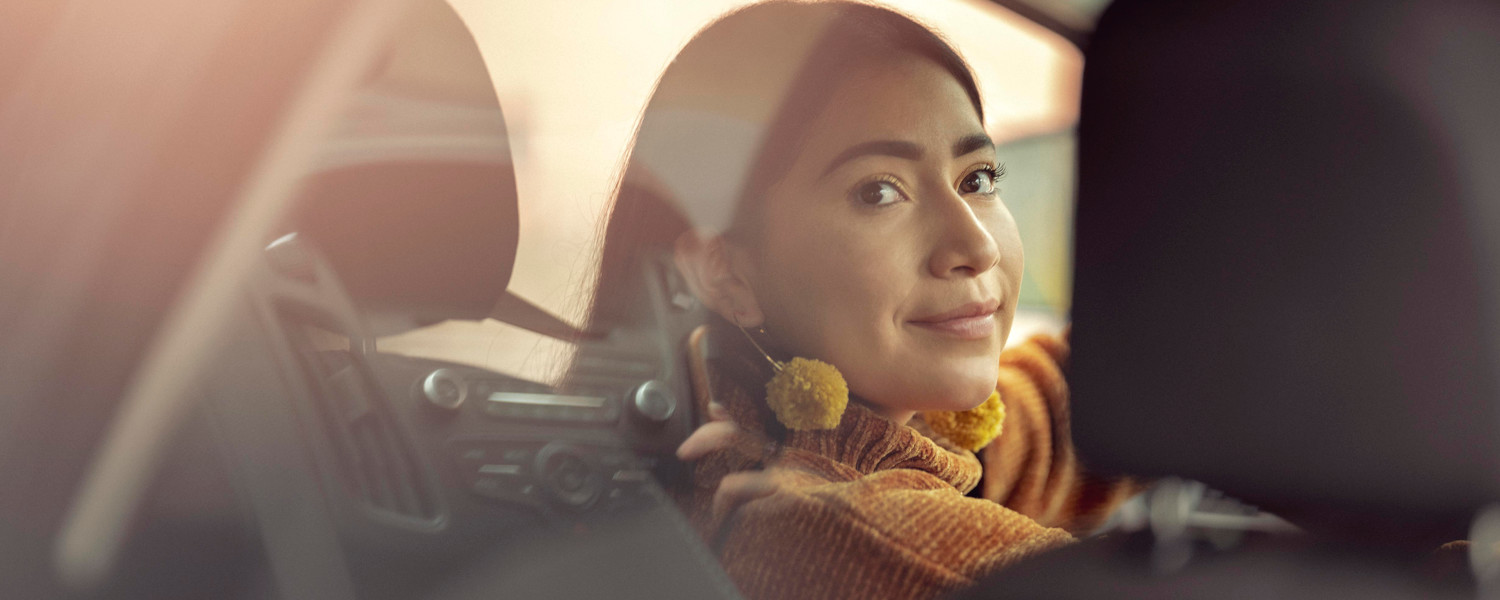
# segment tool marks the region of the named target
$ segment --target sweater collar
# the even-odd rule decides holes
[[[837,427],[831,430],[789,431],[775,419],[765,401],[765,382],[773,375],[757,351],[741,341],[737,331],[715,333],[710,329],[714,358],[709,361],[709,374],[714,398],[727,409],[732,419],[746,430],[779,442],[783,448],[809,453],[843,465],[861,475],[892,469],[911,469],[929,473],[965,493],[977,486],[983,469],[973,453],[954,445],[927,429],[920,415],[913,418],[910,426],[896,423],[877,414],[855,401],[849,403]]]
[[[816,454],[854,469],[861,475],[893,469],[912,469],[932,474],[965,493],[977,486],[982,467],[972,452],[951,447],[945,447],[911,426],[898,424],[875,413],[864,406],[851,402],[842,417],[838,427],[830,430],[790,431],[782,446]],[[921,427],[920,417],[914,417],[913,424]]]

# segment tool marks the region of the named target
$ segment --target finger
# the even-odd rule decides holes
[[[712,421],[701,426],[691,434],[677,449],[677,455],[679,459],[687,461],[694,460],[716,449],[731,446],[736,436],[740,435],[740,429],[731,421]]]
[[[728,511],[732,511],[747,502],[773,494],[780,488],[780,479],[770,471],[748,471],[729,474],[722,479],[713,499],[713,514],[724,514]]]

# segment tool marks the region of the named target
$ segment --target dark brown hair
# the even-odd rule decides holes
[[[659,80],[632,144],[632,152],[652,123],[652,112],[669,86],[703,86],[703,82],[683,81],[684,63],[701,69],[705,60],[724,60],[723,69],[755,68],[751,62],[781,55],[773,49],[787,40],[768,35],[746,35],[742,23],[752,21],[763,27],[792,29],[795,24],[817,21],[825,24],[799,65],[790,65],[796,70],[762,136],[724,234],[741,243],[754,244],[760,221],[760,198],[788,171],[799,152],[810,124],[826,107],[826,98],[858,67],[913,55],[931,60],[951,74],[962,85],[982,120],[982,108],[976,83],[965,62],[940,36],[905,16],[885,8],[856,3],[771,1],[742,8],[726,15],[703,29],[681,50]],[[603,332],[626,321],[640,295],[639,264],[657,254],[669,254],[676,239],[690,227],[689,221],[674,204],[646,184],[651,178],[644,167],[627,156],[603,234],[602,258],[589,316],[589,330]],[[730,43],[740,46],[726,59],[722,49]]]

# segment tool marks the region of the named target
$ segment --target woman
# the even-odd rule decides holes
[[[721,406],[740,434],[733,443],[684,448],[695,459],[696,491],[683,503],[736,582],[750,598],[929,597],[964,586],[988,571],[1072,540],[1060,526],[1080,530],[1131,490],[1129,484],[1090,483],[1076,466],[1067,437],[1066,387],[1059,374],[1067,346],[1046,337],[1001,354],[1018,300],[1022,263],[1020,236],[995,187],[1004,173],[984,128],[979,93],[966,65],[938,36],[887,9],[855,4],[772,2],[734,12],[700,32],[667,68],[643,116],[608,224],[592,316],[596,331],[621,326],[640,294],[633,286],[640,263],[669,256],[690,290],[712,313],[707,335],[693,338],[700,393]],[[753,482],[775,481],[744,504],[712,500],[720,484],[745,490],[746,470],[760,470]],[[838,374],[785,382],[794,365],[815,365]],[[827,414],[803,411],[828,398],[796,395],[798,389],[830,392]],[[980,450],[984,464],[954,442]],[[1003,410],[1003,434],[993,440]]]

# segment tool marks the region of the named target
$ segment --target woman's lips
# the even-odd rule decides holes
[[[990,301],[970,303],[953,310],[922,318],[909,321],[913,325],[932,331],[966,340],[978,340],[990,337],[995,333],[996,323],[994,316],[999,307],[999,301]]]

